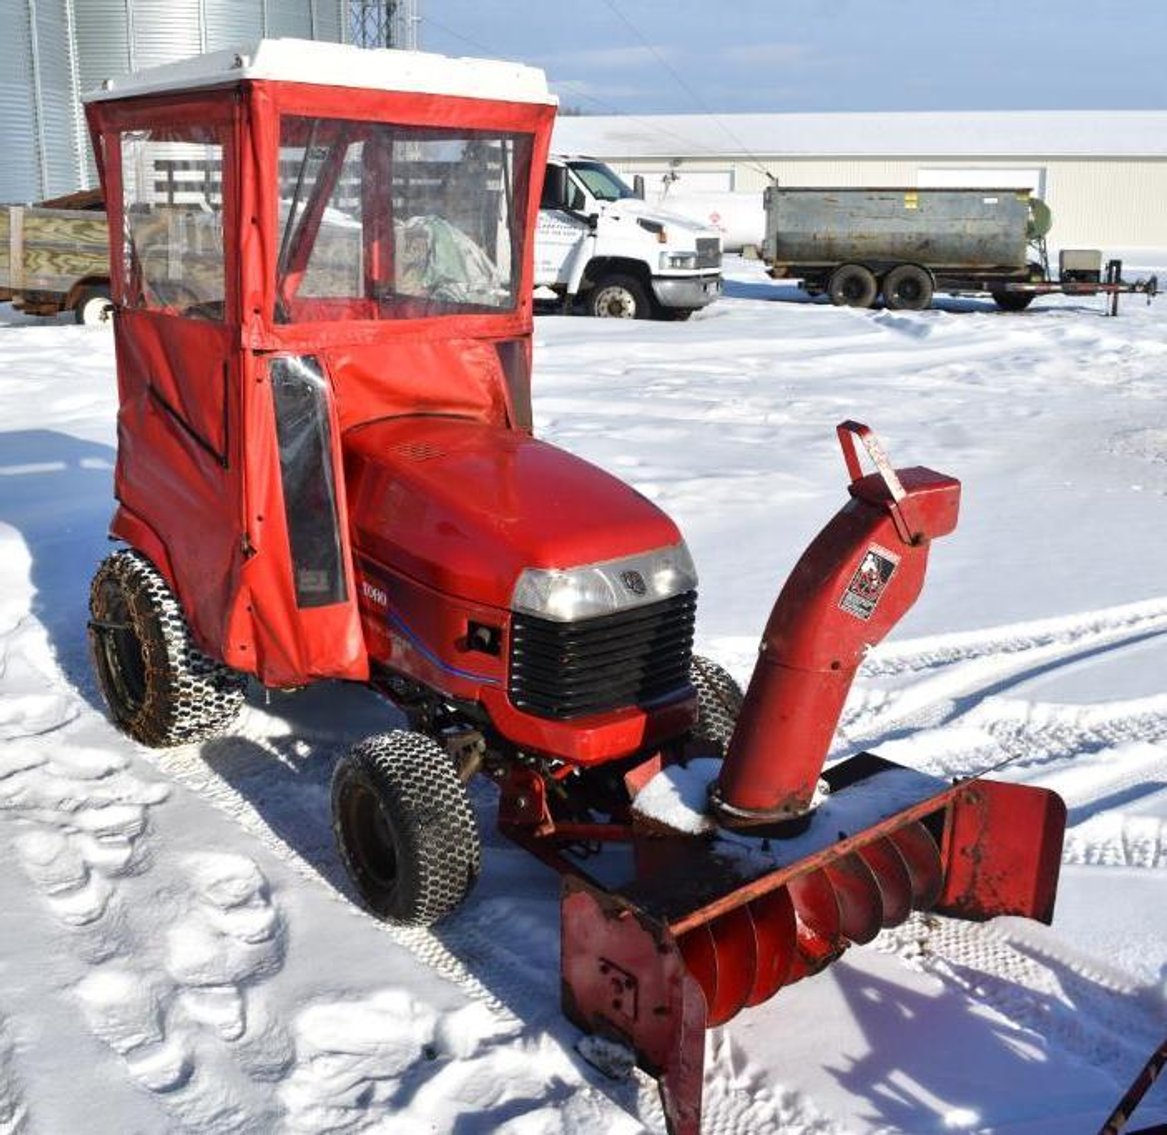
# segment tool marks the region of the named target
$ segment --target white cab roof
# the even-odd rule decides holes
[[[167,92],[217,87],[245,80],[266,80],[554,105],[558,100],[549,91],[544,73],[539,69],[508,61],[459,58],[395,49],[371,49],[328,42],[291,39],[265,39],[241,47],[211,53],[105,80],[101,88],[84,95],[85,102]]]

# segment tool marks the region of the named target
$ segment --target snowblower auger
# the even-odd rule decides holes
[[[914,601],[922,587],[930,541],[955,528],[960,483],[923,467],[893,471],[868,428],[847,421],[838,428],[851,481],[849,502],[812,543],[791,574],[771,615],[738,723],[695,833],[678,831],[636,791],[661,766],[632,770],[625,778],[634,796],[628,838],[633,851],[630,871],[616,882],[568,863],[562,903],[562,981],[565,1013],[583,1029],[631,1047],[641,1068],[659,1079],[670,1132],[689,1135],[700,1130],[705,1031],[829,965],[852,943],[865,943],[919,909],[976,921],[1004,914],[1051,920],[1065,823],[1064,803],[1048,790],[980,779],[949,783],[864,752],[823,771],[825,757],[851,681],[866,649],[882,638]],[[670,767],[666,756],[661,774],[682,785],[706,761]],[[862,439],[878,470],[862,477],[855,438]]]

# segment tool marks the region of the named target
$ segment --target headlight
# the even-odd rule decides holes
[[[569,622],[601,616],[654,603],[691,590],[697,586],[697,574],[686,545],[682,542],[675,546],[637,555],[569,569],[528,568],[522,572],[513,592],[512,604],[513,610],[560,622]]]
[[[690,252],[682,252],[662,253],[660,259],[660,268],[665,269],[693,269],[697,267],[697,254],[694,250]]]

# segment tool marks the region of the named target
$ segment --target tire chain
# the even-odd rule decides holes
[[[182,608],[160,571],[142,554],[133,550],[120,550],[107,557],[94,577],[89,607],[96,621],[100,616],[102,578],[110,577],[125,599],[131,623],[142,650],[146,690],[142,706],[130,716],[121,714],[103,683],[103,691],[119,726],[140,742],[155,748],[200,742],[220,735],[227,730],[241,709],[247,677],[206,655],[194,645]],[[156,624],[159,635],[148,641],[151,619]]]
[[[693,655],[690,666],[690,680],[698,694],[698,713],[693,732],[695,738],[715,744],[723,754],[735,729],[745,696],[736,680],[720,664],[700,655]]]
[[[456,908],[467,895],[481,872],[481,841],[469,797],[447,754],[430,738],[417,732],[398,730],[368,738],[356,746],[345,760],[361,762],[380,789],[389,788],[404,811],[416,818],[416,839],[412,841],[419,857],[415,868],[419,883],[416,910],[402,925],[430,925]],[[345,863],[356,883],[339,824],[334,813],[334,832]],[[344,761],[336,767],[338,773],[344,766]]]

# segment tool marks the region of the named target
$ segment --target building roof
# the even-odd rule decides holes
[[[328,42],[276,38],[257,41],[233,49],[218,51],[105,80],[101,89],[84,95],[84,102],[171,91],[190,90],[219,86],[246,80],[270,80],[358,88],[426,93],[517,102],[555,104],[557,98],[549,92],[543,71],[514,62],[461,58],[395,49],[370,49]]]
[[[922,157],[926,158],[1117,157],[1167,157],[1167,110],[1123,111],[920,112],[760,114],[562,117],[556,123],[553,145],[557,151],[588,153],[613,159],[700,157],[735,159],[778,157]]]

